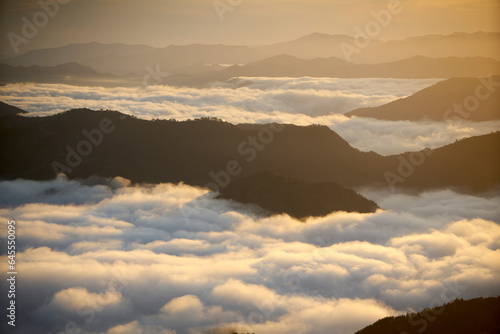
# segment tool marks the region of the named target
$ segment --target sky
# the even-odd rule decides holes
[[[157,47],[163,47],[172,44],[211,43],[259,45],[291,40],[315,32],[334,34],[354,35],[356,27],[364,28],[367,23],[373,20],[372,11],[379,12],[387,9],[394,0],[170,0],[147,0],[143,1],[129,0],[59,0],[57,13],[44,22],[42,14],[36,14],[43,10],[41,3],[53,3],[57,0],[0,0],[0,22],[3,37],[0,44],[3,56],[12,52],[7,35],[12,32],[22,36],[23,18],[32,23],[35,16],[40,20],[40,27],[35,36],[22,46],[20,51],[67,45],[71,43],[96,41],[106,43],[146,44]],[[400,0],[398,13],[391,15],[391,23],[383,28],[378,39],[397,39],[428,34],[450,34],[454,32],[500,31],[500,3],[496,0],[442,0],[437,2],[432,0]]]

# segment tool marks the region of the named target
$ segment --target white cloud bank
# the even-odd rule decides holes
[[[183,185],[130,186],[121,178],[102,185],[62,180],[39,182],[21,180],[0,182],[0,197],[1,240],[5,240],[6,223],[9,218],[17,221],[19,275],[17,302],[23,307],[17,320],[26,333],[63,333],[67,327],[78,328],[83,333],[151,333],[182,334],[204,333],[213,328],[233,328],[245,333],[271,334],[282,333],[330,333],[349,334],[385,316],[445,303],[455,298],[500,295],[500,218],[498,206],[500,196],[476,197],[446,191],[427,193],[417,196],[388,194],[367,189],[364,194],[377,200],[384,209],[372,214],[334,213],[326,217],[310,219],[303,223],[286,216],[260,218],[247,209],[237,208],[228,202],[216,200],[204,190]],[[7,260],[4,254],[0,261],[6,265]]]
[[[230,117],[232,111],[242,111],[258,113],[282,112],[286,114],[302,114],[312,116],[320,116],[334,114],[342,114],[357,108],[380,105],[412,94],[437,82],[436,79],[348,79],[302,77],[304,78],[241,78],[232,84],[221,84],[210,89],[180,88],[158,85],[141,88],[118,88],[84,87],[54,84],[12,84],[0,87],[0,96],[9,103],[11,102],[35,114],[49,114],[79,107],[116,109],[126,112],[132,112],[138,116],[153,117],[183,117],[216,116],[220,109],[220,115]],[[236,89],[240,82],[253,82],[247,86]]]
[[[234,124],[241,123],[260,123],[277,122],[301,125],[319,124],[326,125],[338,133],[353,146],[364,151],[372,151],[386,155],[437,147],[452,143],[458,139],[490,133],[500,129],[500,121],[474,123],[466,121],[455,123],[385,121],[363,118],[347,118],[341,114],[356,108],[381,105],[412,94],[433,84],[437,80],[367,79],[302,78],[243,78],[239,81],[249,80],[253,82],[249,86],[235,89],[227,85],[210,89],[180,88],[165,86],[150,86],[145,89],[86,87],[44,84],[11,84],[0,87],[0,100],[26,110],[33,116],[48,115],[74,108],[111,109],[135,115],[141,118],[150,119],[154,118],[167,119],[174,118],[180,120],[201,117],[218,117]]]

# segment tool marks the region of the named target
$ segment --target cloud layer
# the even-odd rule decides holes
[[[212,114],[220,109],[222,117],[226,111],[228,117],[231,111],[242,111],[260,113],[282,112],[288,114],[304,114],[312,117],[333,114],[342,114],[357,108],[381,105],[412,94],[437,82],[439,80],[427,79],[420,80],[410,79],[347,79],[302,77],[304,78],[240,78],[230,83],[217,83],[212,89],[179,88],[159,85],[143,88],[116,88],[86,87],[52,84],[13,84],[1,87],[0,93],[7,103],[15,103],[36,115],[53,113],[79,107],[116,109],[126,112],[132,112],[138,116],[155,117],[183,117],[218,116]],[[237,89],[242,83],[246,86]]]
[[[303,223],[286,216],[260,217],[247,208],[226,201],[214,200],[212,194],[198,188],[168,184],[132,186],[122,179],[78,182],[59,179],[54,181],[38,182],[21,180],[0,182],[0,194],[10,194],[0,198],[2,231],[6,231],[7,219],[17,219],[19,275],[17,299],[22,308],[18,323],[31,333],[64,332],[66,326],[82,329],[82,333],[205,333],[211,329],[236,329],[241,332],[270,333],[352,333],[382,317],[444,303],[455,298],[468,298],[500,294],[500,242],[499,195],[476,197],[441,191],[415,196],[364,190],[365,196],[378,200],[383,209],[373,214],[334,213],[326,217],[310,219]],[[0,260],[7,264],[5,254]]]
[[[388,121],[360,118],[347,118],[341,114],[360,107],[381,105],[412,94],[436,82],[436,80],[364,79],[306,78],[242,78],[230,84],[220,84],[212,89],[176,88],[165,86],[150,86],[144,89],[87,87],[41,84],[12,84],[0,87],[0,99],[5,102],[27,110],[33,116],[49,115],[74,108],[109,109],[117,110],[147,119],[157,118],[164,119],[174,118],[180,120],[201,117],[218,117],[234,124],[241,123],[258,123],[279,122],[300,125],[320,124],[328,126],[339,134],[353,146],[364,151],[372,151],[386,155],[439,147],[465,137],[491,133],[500,128],[500,121],[475,123],[465,121],[452,123]],[[248,87],[234,88],[246,82]]]

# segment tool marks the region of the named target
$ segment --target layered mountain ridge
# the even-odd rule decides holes
[[[500,185],[500,156],[500,132],[466,139],[431,151],[413,152],[386,157],[372,152],[362,152],[352,147],[336,133],[325,126],[304,126],[269,124],[235,125],[213,119],[201,119],[183,122],[162,120],[150,121],[142,120],[113,111],[93,111],[86,109],[78,109],[47,117],[26,117],[18,115],[3,116],[0,120],[2,162],[0,176],[5,179],[24,178],[40,180],[54,178],[59,171],[71,178],[84,178],[94,175],[105,177],[123,176],[135,182],[180,182],[200,186],[215,185],[222,189],[229,182],[264,171],[272,171],[299,180],[319,182],[335,182],[346,187],[376,186],[410,188],[421,190],[452,187],[469,191],[481,191]]]

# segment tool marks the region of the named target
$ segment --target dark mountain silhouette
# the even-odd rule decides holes
[[[12,164],[2,164],[0,176],[10,178],[23,177],[31,179],[49,179],[55,176],[52,163],[56,161],[66,165],[67,149],[76,150],[79,143],[88,139],[82,134],[83,130],[99,129],[99,123],[104,119],[109,119],[115,130],[103,136],[102,143],[93,147],[91,154],[69,173],[68,177],[107,176],[123,176],[135,182],[183,182],[202,186],[214,181],[210,174],[226,171],[229,161],[238,161],[244,170],[238,177],[245,177],[260,171],[272,170],[289,176],[307,180],[328,181],[339,181],[343,184],[363,184],[382,176],[377,170],[364,171],[363,162],[368,160],[373,167],[386,160],[374,153],[363,153],[353,148],[333,131],[323,126],[301,127],[287,124],[281,132],[270,132],[270,125],[235,125],[211,119],[203,119],[183,122],[169,121],[145,121],[110,111],[94,111],[79,109],[48,117],[27,117],[13,116],[3,117],[0,126],[5,132],[1,133],[2,155],[11,157]],[[8,137],[16,131],[16,138]]]
[[[90,67],[82,65],[78,63],[68,63],[55,66],[41,66],[35,65],[26,67],[20,66],[13,66],[0,64],[0,83],[18,83],[25,82],[48,83],[57,83],[66,84],[104,86],[130,86],[139,84],[140,80],[137,76],[125,76],[119,77],[114,75],[99,73]]]
[[[3,102],[0,102],[0,117],[5,116],[11,115],[24,114],[28,112],[14,106],[9,105]]]
[[[397,156],[400,161],[406,161],[406,163],[400,163],[398,170],[399,175],[412,174],[404,180],[404,187],[407,187],[422,190],[428,187],[437,188],[443,188],[450,187],[451,184],[460,189],[470,187],[476,190],[487,188],[489,185],[500,184],[500,142],[500,131],[493,134],[474,137],[460,140],[454,143],[423,154],[413,153],[407,153]],[[482,164],[491,164],[483,170]],[[416,156],[420,156],[425,158],[421,159]],[[396,169],[392,170],[396,173]]]
[[[446,333],[461,334],[496,334],[500,333],[500,297],[494,298],[480,298],[469,300],[456,300],[441,307],[437,307],[432,309],[426,309],[418,313],[414,313],[396,317],[389,317],[382,319],[367,327],[357,332],[356,334],[398,334],[402,333],[415,334],[425,333],[428,334],[442,334]]]
[[[180,86],[193,86],[200,87],[212,82],[223,82],[236,77],[301,77],[305,76],[316,77],[361,78],[413,78],[417,79],[430,78],[446,78],[500,74],[500,62],[490,58],[475,57],[471,58],[460,58],[454,57],[438,59],[419,56],[391,63],[375,64],[353,64],[336,57],[328,58],[318,58],[310,60],[301,59],[287,55],[281,55],[239,66],[235,65],[221,71],[206,72],[201,74],[189,76],[185,75],[172,76],[165,79],[165,83]]]
[[[405,120],[416,121],[428,119],[436,121],[445,121],[449,119],[457,118],[465,120],[480,121],[495,120],[500,119],[500,90],[498,89],[500,85],[500,76],[492,76],[494,77],[482,79],[482,81],[477,78],[455,78],[440,82],[432,86],[420,91],[409,97],[397,100],[383,106],[359,109],[346,113],[347,116],[369,117],[378,119],[393,120]]]
[[[95,42],[85,43],[72,44],[60,47],[35,50],[29,51],[15,58],[1,60],[4,64],[20,66],[30,66],[34,65],[45,66],[53,66],[75,62],[80,62],[99,57],[109,56],[120,57],[132,55],[143,54],[153,51],[155,48],[144,45],[130,45],[118,43],[106,44]]]
[[[376,203],[363,197],[354,191],[331,182],[312,183],[285,177],[273,172],[261,172],[245,178],[235,181],[221,191],[219,198],[229,199],[246,204],[255,204],[271,213],[278,214],[285,213],[298,219],[302,219],[313,216],[319,217],[327,215],[332,212],[337,211],[368,213],[375,212],[378,208]]]
[[[202,119],[191,121],[145,121],[113,111],[94,111],[78,109],[47,117],[4,116],[0,118],[0,177],[6,179],[22,178],[33,179],[51,179],[59,172],[64,172],[71,178],[84,178],[94,175],[104,177],[123,176],[135,182],[184,182],[191,185],[225,187],[238,179],[263,171],[273,171],[286,176],[306,181],[323,182],[336,182],[345,187],[373,185],[425,189],[453,187],[462,188],[466,191],[481,191],[500,184],[500,158],[498,154],[500,147],[500,132],[488,135],[466,139],[430,152],[417,152],[385,157],[372,152],[362,152],[352,147],[337,134],[325,126],[303,126],[267,124],[261,125],[234,125],[214,119]]]

